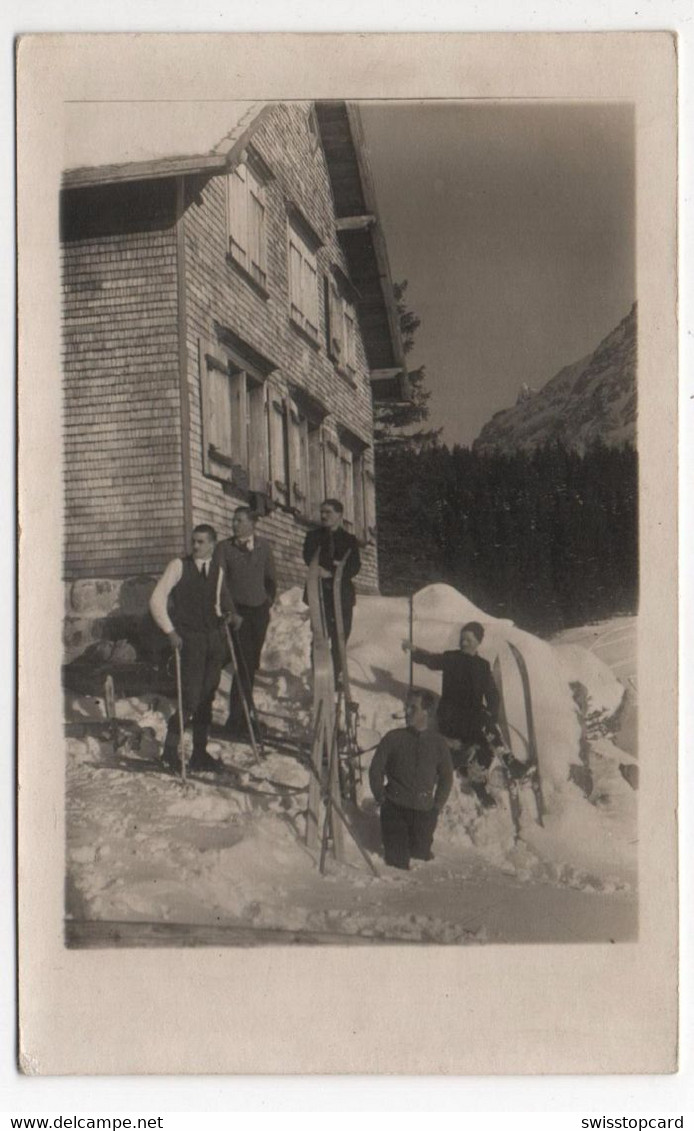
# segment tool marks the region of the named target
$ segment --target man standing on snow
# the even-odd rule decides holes
[[[170,561],[151,595],[149,606],[154,620],[168,637],[172,647],[180,652],[184,725],[192,719],[193,749],[189,767],[192,772],[216,772],[220,764],[208,754],[206,747],[214,697],[226,656],[225,620],[241,624],[225,584],[223,568],[213,558],[217,537],[214,528],[205,523],[194,527],[192,535],[192,554]],[[169,719],[162,760],[172,769],[180,771],[178,711]]]
[[[487,773],[493,757],[482,731],[487,716],[493,724],[498,720],[499,696],[489,663],[476,653],[484,636],[484,628],[477,622],[469,622],[461,628],[459,649],[436,653],[414,648],[409,641],[403,642],[403,650],[411,651],[413,661],[436,671],[442,671],[442,691],[437,714],[440,733],[460,746],[460,753],[454,755],[456,768],[467,776],[470,785],[482,805],[487,808],[495,806],[495,801],[487,789]]]
[[[438,817],[451,791],[453,771],[450,753],[445,739],[430,727],[435,697],[431,691],[415,688],[409,692],[405,705],[406,727],[388,731],[379,744],[369,770],[370,787],[377,802],[381,805],[380,818],[386,865],[409,870],[410,859],[432,860],[431,848]]]
[[[345,644],[350,635],[356,597],[353,582],[361,567],[358,541],[354,535],[345,530],[342,524],[344,509],[341,501],[329,497],[320,506],[320,527],[309,531],[304,542],[303,553],[305,564],[310,565],[317,551],[319,552],[319,572],[323,593],[326,623],[330,639],[336,682],[340,674],[334,599],[339,599],[341,603]],[[342,578],[342,590],[340,594],[334,594],[334,577],[339,562],[346,557]]]
[[[241,694],[250,706],[253,701],[253,687],[270,618],[270,607],[275,598],[277,586],[275,564],[270,543],[256,535],[257,516],[247,507],[243,506],[236,509],[232,520],[233,536],[220,542],[215,553],[215,558],[223,568],[227,586],[237,613],[241,618],[241,623],[234,637],[239,668],[241,685],[235,679],[232,685],[226,729],[235,737],[248,738]]]

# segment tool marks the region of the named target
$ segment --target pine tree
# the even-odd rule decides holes
[[[426,376],[425,366],[421,365],[417,369],[408,371],[410,390],[410,400],[401,402],[381,403],[374,405],[374,437],[377,452],[405,448],[416,451],[438,444],[441,429],[416,429],[416,425],[424,423],[429,417],[428,401],[431,393],[425,388]],[[419,317],[407,307],[405,300],[408,280],[394,284],[393,289],[398,313],[404,355],[410,353],[414,346],[415,334],[421,323]]]

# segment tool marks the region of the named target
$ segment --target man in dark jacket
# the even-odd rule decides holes
[[[247,507],[236,508],[232,521],[233,537],[220,541],[215,554],[224,571],[227,586],[241,623],[234,636],[241,683],[235,680],[232,685],[226,729],[235,737],[248,739],[247,727],[241,696],[242,690],[248,704],[252,704],[254,683],[270,618],[270,607],[275,598],[277,586],[275,564],[270,543],[256,535],[257,516]]]
[[[386,864],[408,870],[411,858],[432,860],[431,848],[438,817],[451,791],[453,771],[450,753],[445,739],[431,728],[431,715],[435,699],[433,693],[423,689],[412,689],[407,696],[405,707],[406,727],[387,732],[379,744],[369,770],[370,787],[377,802],[381,805],[380,818]]]
[[[350,635],[356,597],[353,582],[361,567],[358,541],[355,536],[345,530],[342,524],[344,507],[337,499],[329,498],[322,503],[320,509],[320,527],[308,531],[304,542],[303,553],[305,564],[310,565],[316,553],[319,552],[319,571],[323,592],[326,623],[331,642],[332,655],[336,678],[339,674],[339,656],[335,615],[334,596],[341,600],[345,643]],[[334,594],[334,578],[338,563],[345,557],[341,594]]]
[[[483,733],[485,715],[493,724],[498,721],[499,696],[489,663],[476,653],[484,636],[484,628],[477,622],[469,622],[461,628],[459,649],[436,653],[414,648],[407,641],[403,645],[404,650],[411,650],[413,661],[436,671],[442,671],[442,690],[437,715],[440,733],[460,747],[454,757],[456,768],[466,774],[471,787],[484,807],[494,807],[495,801],[486,788],[487,773],[493,757]]]
[[[192,554],[170,561],[150,597],[150,611],[156,623],[168,637],[172,647],[180,652],[184,726],[192,719],[193,749],[189,767],[191,771],[217,771],[220,764],[207,753],[206,747],[213,702],[226,654],[225,620],[240,624],[225,584],[224,573],[213,556],[217,535],[213,527],[202,524],[195,527],[192,534]],[[163,755],[163,761],[173,769],[180,770],[179,743],[179,719],[177,709],[169,720]]]

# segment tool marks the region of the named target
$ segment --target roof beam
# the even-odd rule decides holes
[[[370,370],[370,377],[372,382],[388,380],[399,377],[402,372],[402,367],[392,367],[388,368],[374,369]]]
[[[337,231],[345,231],[364,230],[376,223],[376,217],[372,214],[360,215],[336,218],[335,225]]]

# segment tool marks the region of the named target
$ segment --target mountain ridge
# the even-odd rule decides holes
[[[598,440],[610,446],[620,446],[625,443],[635,444],[637,407],[636,390],[637,306],[635,302],[629,313],[598,345],[593,352],[561,369],[536,393],[524,385],[514,406],[499,411],[484,425],[472,446],[476,452],[531,450],[546,443],[559,442],[581,452]]]

